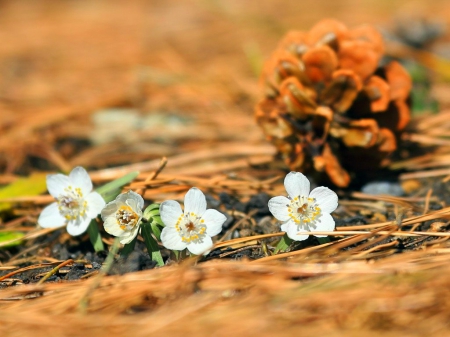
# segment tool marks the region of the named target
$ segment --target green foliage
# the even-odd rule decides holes
[[[158,266],[163,266],[164,264],[157,240],[160,240],[161,233],[161,229],[164,225],[161,220],[159,210],[160,204],[150,204],[144,211],[143,217],[145,222],[141,225],[141,234],[143,237],[149,254],[152,260],[156,262]]]
[[[96,190],[104,199],[107,203],[115,199],[121,192],[122,187],[132,181],[138,176],[139,172],[135,171],[127,174],[124,176],[108,183],[96,189]]]
[[[159,248],[158,242],[160,239],[161,233],[161,229],[164,225],[161,220],[159,210],[159,204],[151,204],[144,210],[140,233],[143,238],[149,254],[152,260],[156,262],[158,266],[163,266],[164,262]],[[130,254],[134,249],[137,238],[134,238],[130,243],[125,245],[121,252],[121,256],[126,256]]]
[[[95,219],[92,219],[89,225],[87,230],[90,238],[90,240],[96,252],[105,250],[99,230],[98,225]]]
[[[24,241],[20,240],[26,235],[24,233],[18,232],[0,232],[0,248],[6,248],[20,245]]]
[[[144,211],[143,215],[143,219],[144,218],[150,221],[150,219],[152,219],[156,216],[160,217],[159,216],[159,210],[160,204],[155,204],[157,203],[149,205]],[[164,226],[163,223],[162,226]]]
[[[289,247],[292,244],[293,240],[288,237],[287,234],[284,234],[284,235],[279,242],[275,249],[275,254],[279,252],[285,252]]]
[[[413,86],[411,94],[412,100],[412,114],[416,116],[421,114],[430,112],[437,113],[439,110],[439,105],[437,101],[432,97],[431,92],[431,86],[430,71],[426,68],[420,64],[415,62],[408,62],[404,64],[412,78],[413,82]]]
[[[143,237],[149,254],[152,260],[156,262],[158,266],[163,266],[164,264],[161,253],[160,254],[159,246],[156,240],[152,235],[153,234],[152,227],[149,223],[144,223],[141,227],[141,234]]]
[[[0,189],[0,198],[6,198],[26,196],[35,196],[39,195],[43,193],[47,190],[46,181],[46,174],[40,173],[34,173],[28,177],[20,178],[8,185]],[[0,212],[10,210],[13,204],[8,202],[3,202],[5,203],[0,203]]]

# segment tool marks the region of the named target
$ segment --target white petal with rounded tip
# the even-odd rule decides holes
[[[204,195],[198,188],[193,187],[186,193],[184,201],[185,207],[185,212],[192,212],[196,214],[198,216],[202,216],[202,215],[206,210],[207,205],[205,196]]]
[[[131,207],[132,211],[136,213],[140,218],[142,217],[143,213],[142,209],[139,207],[139,203],[137,200],[133,199],[129,198],[131,199],[127,199],[126,204]]]
[[[130,197],[130,196],[129,192],[132,192],[130,191],[126,192],[128,193],[122,193],[118,195],[114,201],[115,201],[122,204],[126,204],[126,202]]]
[[[191,243],[187,245],[187,248],[191,253],[196,255],[207,254],[212,247],[213,247],[213,243],[211,238],[208,236],[203,237],[203,241],[199,243],[195,243],[191,242]]]
[[[131,208],[135,213],[138,209],[137,201],[135,199],[129,198],[126,200],[126,204],[131,207]]]
[[[291,172],[285,176],[284,185],[289,196],[293,199],[298,196],[308,196],[310,191],[310,183],[308,179],[302,173],[298,172]]]
[[[139,194],[133,191],[129,191],[128,194],[128,198],[136,201],[136,208],[142,210],[142,209],[144,206],[144,201],[143,197]]]
[[[161,241],[164,247],[171,250],[181,250],[185,249],[187,245],[182,241],[180,236],[174,227],[164,227],[161,233]]]
[[[74,187],[76,187],[80,188],[83,194],[83,196],[85,196],[92,191],[93,187],[91,179],[87,172],[83,167],[79,166],[73,169],[69,174],[69,178],[72,183]]]
[[[101,216],[104,222],[107,218],[111,216],[114,216],[115,218],[115,213],[118,211],[119,207],[118,203],[115,201],[110,201],[101,211]]]
[[[337,194],[333,191],[326,187],[317,187],[310,193],[309,197],[314,198],[315,198],[317,203],[319,207],[323,213],[330,213],[332,212],[337,208],[338,204],[338,198]]]
[[[139,226],[135,226],[132,230],[126,233],[126,234],[129,234],[120,238],[120,243],[123,244],[127,244],[131,242],[137,235],[139,230]]]
[[[142,215],[142,209],[144,205],[144,201],[141,195],[137,193],[132,191],[128,191],[127,193],[122,193],[119,199],[119,195],[116,199],[121,201],[131,207],[133,211],[137,213],[141,212]]]
[[[87,216],[91,218],[92,219],[96,217],[102,210],[105,206],[106,203],[100,194],[96,192],[91,192],[86,196],[85,200],[87,203]]]
[[[163,222],[167,227],[175,227],[175,225],[178,220],[178,219],[182,214],[183,213],[181,207],[179,203],[173,200],[168,200],[161,203],[160,208],[160,215]]]
[[[47,228],[52,228],[64,226],[66,224],[66,220],[60,213],[58,207],[58,203],[54,202],[43,209],[38,219],[38,223],[40,227]]]
[[[291,220],[289,221],[288,221],[282,224],[281,225],[280,227],[281,231],[287,232],[289,227],[295,223]]]
[[[323,214],[320,219],[322,221],[314,228],[310,227],[311,232],[315,232],[319,231],[330,232],[334,231],[335,227],[335,222],[333,218],[330,214]],[[321,237],[325,237],[328,235],[316,235],[314,236]]]
[[[71,183],[69,179],[66,175],[60,174],[50,174],[52,175],[47,175],[46,180],[47,188],[50,194],[51,195],[55,198],[59,197],[62,194],[67,193],[63,190],[72,184]]]
[[[111,235],[118,237],[123,236],[125,232],[125,231],[121,229],[119,224],[115,216],[111,216],[104,219],[104,224],[103,224],[105,231]]]
[[[67,231],[70,235],[75,236],[81,235],[82,234],[86,231],[88,227],[90,222],[92,219],[88,217],[84,217],[86,218],[83,218],[78,221],[70,221],[67,226]]]
[[[268,203],[268,206],[270,211],[277,220],[282,221],[288,221],[290,218],[288,214],[288,207],[290,203],[289,199],[283,196],[279,196],[277,197],[271,198]]]
[[[293,240],[298,241],[302,241],[307,239],[309,235],[299,235],[296,233],[303,232],[307,231],[301,228],[299,231],[299,226],[295,225],[291,224],[293,225],[288,226],[286,232],[287,236]]]
[[[226,216],[218,211],[213,209],[207,209],[203,214],[202,218],[200,219],[204,220],[204,222],[206,226],[206,234],[210,236],[210,237],[214,236],[218,234],[222,231],[222,226],[223,224],[226,220]]]

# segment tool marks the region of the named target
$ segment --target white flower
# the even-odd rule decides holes
[[[334,220],[330,214],[338,207],[338,199],[337,194],[326,187],[316,187],[310,194],[310,184],[308,180],[302,173],[296,172],[291,172],[285,177],[284,184],[289,197],[278,196],[271,199],[268,204],[270,212],[274,215],[275,218],[282,222],[281,229],[292,239],[298,241],[307,239],[309,235],[298,235],[299,232],[312,232],[311,235],[318,231],[333,231],[335,226]],[[314,235],[318,237],[324,237],[327,235]]]
[[[185,206],[184,214],[179,203],[173,200],[164,201],[160,207],[160,212],[161,218],[166,227],[163,228],[161,235],[162,244],[167,248],[173,250],[182,250],[186,248],[192,253],[198,255],[207,252],[213,245],[211,237],[221,233],[222,226],[226,219],[225,215],[213,209],[206,209],[207,205],[205,196],[198,188],[191,188],[185,196],[184,204]]]
[[[91,220],[97,216],[105,205],[105,202],[99,193],[92,191],[93,187],[91,179],[85,169],[81,167],[75,167],[68,176],[61,174],[47,175],[47,188],[49,193],[57,200],[43,209],[38,219],[38,223],[41,227],[48,228],[52,228],[67,225],[67,230],[70,235],[74,236],[79,235],[85,232]]]
[[[120,243],[124,244],[128,244],[135,238],[138,233],[143,214],[142,210],[144,203],[142,196],[132,191],[128,191],[127,193],[123,193],[117,196],[115,200],[111,202],[109,202],[101,212],[101,216],[104,222],[105,231],[112,235],[120,238]]]

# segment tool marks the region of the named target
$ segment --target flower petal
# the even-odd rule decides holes
[[[310,183],[308,179],[302,173],[298,172],[291,172],[286,175],[284,182],[285,187],[288,194],[292,199],[298,196],[308,196],[310,191]]]
[[[126,200],[126,204],[131,207],[131,208],[135,213],[138,209],[137,201],[135,199],[129,198]]]
[[[323,213],[330,213],[334,211],[337,207],[338,205],[338,198],[337,194],[333,191],[326,187],[317,187],[310,193],[309,197],[314,198],[315,198],[319,206]]]
[[[90,222],[92,219],[88,217],[84,217],[84,218],[77,219],[76,221],[69,221],[67,225],[67,232],[72,236],[77,236],[82,234],[86,231],[88,227]]]
[[[179,218],[182,214],[183,213],[181,207],[179,203],[173,200],[168,200],[161,203],[160,208],[160,215],[163,222],[167,227],[175,227],[175,225]]]
[[[91,192],[86,196],[85,200],[87,203],[87,216],[92,219],[96,217],[102,210],[105,206],[106,203],[100,194],[96,192]]]
[[[288,221],[282,224],[281,225],[280,227],[281,231],[287,232],[290,226],[291,224],[292,226],[293,221],[291,220],[292,221]]]
[[[288,209],[289,204],[290,206],[290,200],[287,198],[283,196],[276,196],[278,197],[271,198],[268,203],[268,206],[270,211],[277,220],[282,221],[287,221],[290,219]]]
[[[77,167],[76,167],[71,171],[69,175],[69,179],[74,186],[80,188],[83,194],[83,196],[85,196],[92,191],[93,187],[91,179],[89,175],[83,167],[79,166]]]
[[[218,234],[222,231],[222,226],[223,224],[226,220],[227,219],[225,215],[216,210],[212,209],[209,209],[204,212],[202,217],[201,220],[203,220],[206,225],[206,232],[210,237],[214,236]]]
[[[193,254],[198,255],[204,254],[205,256],[210,250],[213,246],[213,243],[211,237],[207,236],[205,236],[202,241],[203,242],[195,243],[191,242],[191,243],[187,245],[187,249]]]
[[[125,231],[121,229],[119,224],[115,216],[111,216],[104,219],[104,224],[103,224],[105,231],[111,235],[118,237],[123,236],[125,232]]]
[[[332,216],[331,215],[326,213],[322,215],[320,219],[322,221],[314,228],[310,227],[311,232],[322,231],[334,231],[335,227],[335,222]],[[328,235],[314,235],[317,237],[325,237]]]
[[[135,206],[131,208],[133,209],[136,212],[144,207],[144,201],[143,197],[139,194],[133,191],[129,191],[126,193],[127,199],[128,200],[132,199]],[[129,204],[130,206],[131,207],[131,204]]]
[[[130,206],[133,211],[141,218],[143,213],[142,210],[144,202],[143,198],[138,194],[134,192],[131,191],[127,192],[128,196],[128,197],[125,203],[129,206]]]
[[[60,174],[51,174],[46,177],[47,188],[50,194],[55,198],[59,197],[60,195],[64,193],[64,189],[71,185],[71,183],[69,179],[66,175]]]
[[[185,213],[189,213],[193,212],[194,213],[198,216],[202,216],[203,214],[206,210],[207,206],[206,199],[202,191],[201,191],[197,188],[193,187],[186,193],[184,201],[185,209]]]
[[[125,233],[120,239],[120,243],[123,244],[127,244],[129,243],[137,236],[140,226],[135,226],[132,230]]]
[[[116,202],[120,204],[119,207],[123,204],[124,205],[126,205],[126,201],[130,198],[130,196],[129,192],[132,192],[130,191],[126,192],[128,193],[122,193],[117,196],[115,200]]]
[[[43,209],[38,219],[38,223],[41,227],[46,228],[52,228],[64,226],[66,223],[66,219],[61,215],[56,202],[54,202]]]
[[[299,231],[299,226],[298,226],[293,222],[289,222],[287,226],[284,228],[287,235],[287,236],[293,240],[298,241],[302,241],[307,239],[309,235],[299,235],[296,233],[301,232],[305,232],[305,230],[301,229]]]
[[[161,241],[164,247],[171,250],[181,250],[185,249],[187,245],[182,241],[180,236],[177,231],[174,227],[164,227],[161,233]]]
[[[120,206],[119,205],[117,201],[110,201],[101,211],[101,216],[104,222],[105,221],[106,221],[108,217],[112,217],[111,216],[115,218],[115,214],[118,210]]]

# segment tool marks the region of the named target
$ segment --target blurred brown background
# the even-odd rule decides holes
[[[3,173],[27,174],[35,168],[42,170],[68,169],[77,165],[101,167],[169,156],[222,141],[260,142],[264,139],[253,118],[253,106],[260,96],[257,80],[262,63],[274,49],[278,40],[290,29],[308,29],[322,17],[335,17],[350,26],[368,22],[386,28],[397,15],[427,15],[442,20],[449,17],[450,5],[448,1],[355,1],[210,1],[204,0],[172,1],[14,1],[0,2],[0,168]],[[111,119],[109,115],[96,121],[94,114],[103,108],[132,108],[141,126],[129,126],[123,113],[109,124],[102,121]],[[104,129],[119,128],[103,140]],[[30,155],[41,160],[29,160]],[[194,118],[185,120],[179,116]],[[142,122],[143,115],[149,117]]]

